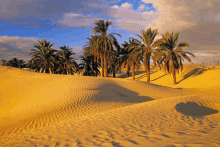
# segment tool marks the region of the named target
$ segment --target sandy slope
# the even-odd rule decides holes
[[[41,74],[20,69],[5,67],[0,67],[0,136],[0,146],[96,146],[107,146],[111,147],[132,146],[202,146],[220,146],[220,126],[218,122],[220,121],[220,94],[215,89],[219,88],[220,74],[218,67],[204,67],[193,65],[186,65],[184,71],[177,76],[178,85],[172,85],[172,77],[168,75],[164,75],[164,72],[152,67],[151,83],[145,83],[146,79],[143,69],[139,71],[135,81],[129,78],[123,79],[123,75],[117,76],[122,78],[102,78],[65,75],[59,75]]]

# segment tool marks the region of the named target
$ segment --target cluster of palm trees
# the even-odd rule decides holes
[[[25,64],[25,61],[23,59],[19,59],[15,57],[7,61],[6,59],[1,59],[0,61],[1,65],[6,66],[8,66],[20,68],[25,68],[29,65]]]
[[[94,57],[94,62],[97,63],[99,58],[101,59],[102,77],[108,77],[108,73],[110,70],[113,74],[114,78],[116,71],[120,71],[122,67],[127,67],[127,76],[129,76],[130,70],[132,67],[132,76],[135,80],[135,69],[137,70],[140,66],[140,64],[142,61],[146,72],[147,82],[150,82],[150,59],[153,59],[155,67],[158,63],[159,67],[164,66],[165,72],[168,71],[168,73],[173,75],[174,84],[176,84],[176,72],[182,71],[184,58],[191,63],[191,59],[187,56],[190,55],[196,57],[191,53],[183,51],[183,47],[189,47],[189,43],[184,42],[177,44],[178,40],[179,33],[171,33],[167,32],[163,35],[161,39],[154,40],[158,33],[157,29],[153,30],[150,28],[146,30],[141,30],[141,35],[135,34],[139,39],[134,38],[130,38],[128,42],[124,42],[121,48],[114,35],[120,36],[120,34],[114,33],[108,34],[108,29],[112,22],[110,21],[104,22],[104,20],[100,20],[95,22],[95,26],[92,30],[93,35],[88,39],[89,41],[87,45],[84,50],[85,57],[90,56]]]
[[[32,52],[30,54],[32,57],[31,61],[30,59],[26,65],[25,61],[21,59],[22,60],[17,59],[16,57],[8,61],[4,59],[1,59],[1,65],[6,66],[25,68],[27,67],[32,69],[33,71],[43,73],[63,74],[72,74],[72,75],[77,72],[78,72],[78,65],[75,60],[75,59],[70,56],[76,54],[71,51],[71,48],[68,47],[64,45],[59,48],[61,50],[56,50],[53,48],[53,44],[45,39],[43,39],[38,41],[38,44],[34,45],[35,49],[31,49]]]
[[[55,50],[53,47],[54,44],[53,44],[45,39],[38,41],[38,44],[34,45],[35,49],[31,49],[32,52],[29,54],[32,55],[32,59],[30,61],[29,59],[29,64],[30,68],[37,72],[45,73],[60,74],[72,74],[72,75],[77,72],[78,68],[78,64],[76,63],[75,58],[70,57],[76,53],[73,53],[69,47],[64,45],[59,48],[61,50]]]
[[[150,82],[150,59],[153,59],[155,66],[157,65],[161,68],[162,65],[168,73],[173,75],[174,84],[176,84],[176,73],[183,69],[183,64],[184,59],[191,61],[188,55],[195,57],[192,53],[186,52],[183,51],[183,47],[189,47],[189,43],[185,42],[177,44],[179,33],[171,33],[167,32],[161,37],[163,38],[155,40],[155,38],[158,34],[158,30],[153,30],[150,28],[146,30],[140,30],[141,35],[135,34],[139,39],[133,38],[129,38],[129,42],[125,42],[120,46],[115,36],[116,35],[120,37],[122,36],[117,33],[108,33],[109,26],[113,23],[109,21],[100,20],[95,22],[95,25],[92,29],[90,38],[88,38],[87,44],[83,48],[83,56],[80,56],[82,62],[79,64],[76,63],[75,59],[70,56],[74,54],[69,47],[65,46],[59,47],[60,50],[56,50],[53,48],[53,44],[45,39],[38,41],[38,44],[34,45],[35,49],[31,49],[31,53],[32,59],[28,61],[28,67],[32,69],[37,72],[51,73],[56,74],[68,74],[81,73],[86,76],[97,76],[108,77],[108,73],[112,73],[114,78],[117,71],[121,71],[121,69],[126,67],[127,71],[127,76],[129,77],[130,70],[132,69],[132,73],[133,81],[135,78],[135,69],[137,75],[137,71],[140,67],[142,61],[146,72],[147,82]],[[22,61],[13,59],[13,60],[7,63],[7,65],[21,68]],[[6,61],[3,59],[1,60],[2,65],[6,65]],[[99,68],[99,67],[101,67],[101,74]]]

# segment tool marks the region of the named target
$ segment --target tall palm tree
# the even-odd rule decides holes
[[[132,61],[133,59],[132,66],[132,76],[134,81],[135,79],[135,67],[136,69],[136,74],[137,76],[137,71],[140,67],[141,63],[139,62],[142,61],[143,63],[142,56],[140,53],[132,56],[131,54]]]
[[[2,66],[6,66],[7,64],[7,60],[5,59],[1,59],[0,61]]]
[[[135,64],[136,74],[137,75],[138,68],[139,70],[141,66],[141,62],[140,61],[142,61],[143,63],[142,58],[140,58],[138,62],[137,60],[135,63],[137,64]]]
[[[51,46],[55,45],[45,39],[43,39],[38,41],[38,44],[34,45],[35,49],[31,49],[32,52],[29,54],[33,56],[32,57],[31,61],[30,61],[32,69],[35,71],[47,73],[53,73],[54,71],[54,65],[56,58],[55,54],[56,50]]]
[[[102,68],[103,66],[104,65],[103,60],[103,55],[102,57],[103,51],[101,47],[100,47],[101,45],[99,44],[100,42],[101,37],[99,35],[95,34],[96,35],[92,35],[91,38],[87,38],[88,40],[89,41],[85,43],[87,43],[84,47],[83,49],[84,51],[85,56],[92,56],[92,60],[94,61],[91,61],[95,64],[93,64],[94,68],[98,68],[99,57],[100,58],[101,56],[101,60]],[[103,68],[102,69],[102,77],[104,77],[104,68]],[[98,76],[97,74],[96,76]],[[98,67],[95,67],[96,66]]]
[[[112,73],[114,78],[117,71],[121,71],[119,64],[117,64],[120,58],[119,57],[121,53],[121,49],[120,46],[117,46],[116,49],[115,49],[111,52],[109,52],[109,56],[110,54],[109,60],[108,60],[110,64],[109,63],[108,69],[109,73]]]
[[[123,48],[121,48],[121,54],[120,52],[121,56],[119,59],[120,65],[123,66],[127,68],[127,77],[129,77],[131,63],[129,59],[128,60],[129,54],[129,50],[128,52],[127,48],[129,45],[129,43],[125,41],[124,41],[123,45],[122,43]]]
[[[146,29],[148,30],[141,30],[141,35],[137,34],[134,35],[138,36],[141,40],[140,41],[137,39],[133,38],[131,38],[135,40],[135,43],[132,43],[132,44],[129,48],[133,50],[133,52],[140,53],[143,55],[143,61],[146,72],[147,80],[147,82],[150,82],[150,59],[153,54],[153,45],[152,47],[155,38],[158,33],[158,31],[157,29],[153,30],[151,30],[151,28]]]
[[[58,66],[57,71],[63,74],[73,74],[77,71],[76,67],[77,69],[77,64],[75,60],[77,59],[70,57],[76,53],[73,53],[70,48],[65,45],[60,47],[60,50],[57,51],[57,55],[58,61],[57,59]]]
[[[124,51],[123,49],[124,54],[125,64],[127,61],[127,67],[130,67],[131,64],[132,70],[132,77],[134,81],[135,79],[135,66],[137,66],[137,68],[140,63],[140,61],[142,61],[143,56],[140,51],[139,53],[137,49],[139,47],[138,43],[136,43],[137,41],[133,39],[129,39],[129,43],[125,42],[126,43],[122,44],[124,47]],[[127,76],[130,76],[128,75],[129,73],[129,68],[127,68]]]
[[[179,34],[179,32],[174,35],[173,32],[169,34],[169,32],[166,32],[162,37],[161,39],[156,40],[154,46],[157,47],[157,54],[155,54],[153,58],[154,62],[159,61],[158,63],[161,64],[163,61],[164,63],[165,73],[167,68],[168,73],[173,74],[173,80],[175,85],[176,83],[176,70],[179,74],[179,71],[180,67],[182,72],[183,66],[182,61],[183,63],[184,59],[184,57],[187,61],[191,62],[191,59],[186,55],[188,54],[192,56],[193,57],[195,57],[195,55],[189,52],[185,52],[183,51],[183,47],[189,47],[190,45],[189,43],[185,42],[180,43],[177,45]]]
[[[111,26],[112,22],[113,21],[107,21],[105,24],[104,20],[98,20],[100,21],[96,21],[95,24],[96,26],[92,28],[91,34],[92,33],[99,34],[100,40],[99,39],[99,44],[102,48],[101,57],[101,62],[103,63],[103,59],[104,59],[104,67],[103,69],[103,64],[102,65],[102,70],[105,70],[105,77],[108,77],[108,72],[107,61],[108,57],[107,59],[108,54],[107,56],[108,51],[111,52],[112,52],[113,48],[112,49],[112,45],[119,46],[117,42],[117,39],[113,36],[116,35],[117,35],[121,37],[121,35],[117,33],[114,33],[108,34],[108,29],[110,24]]]

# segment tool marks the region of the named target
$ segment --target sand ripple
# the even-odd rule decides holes
[[[123,79],[102,78],[41,74],[16,69],[12,69],[0,68],[0,79],[1,83],[0,92],[0,146],[21,146],[25,147],[34,146],[80,146],[107,146],[112,147],[129,146],[133,147],[138,146],[200,146],[219,146],[220,116],[220,97],[212,95],[200,94],[182,89],[175,89],[143,82]]]

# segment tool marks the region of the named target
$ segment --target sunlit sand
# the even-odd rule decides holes
[[[146,76],[143,67],[139,69],[134,82],[131,77],[126,78],[126,69],[123,69],[122,73],[117,73],[114,79],[111,74],[108,78],[82,76],[78,75],[61,75],[38,73],[24,69],[0,66],[0,146],[4,147],[9,146],[20,146],[25,147],[36,146],[40,146],[44,147],[49,146],[91,147],[95,146],[108,147],[133,147],[164,146],[220,146],[220,89],[220,66],[202,66],[190,64],[184,65],[184,69],[177,74],[177,84],[174,86],[172,75],[167,75],[163,70],[158,67],[151,66],[151,83],[146,83]]]

